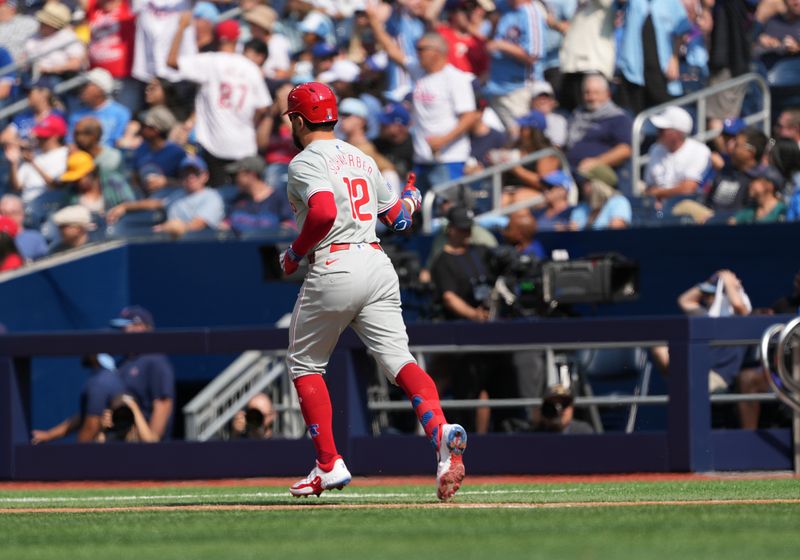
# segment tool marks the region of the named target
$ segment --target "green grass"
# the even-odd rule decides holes
[[[284,488],[248,487],[113,488],[96,490],[0,491],[0,508],[121,507],[140,505],[291,505],[290,509],[227,511],[131,511],[71,513],[24,513],[0,514],[0,559],[150,559],[273,558],[438,560],[445,558],[475,558],[495,560],[540,558],[557,559],[629,558],[634,559],[793,559],[800,556],[800,503],[684,505],[642,505],[618,507],[572,506],[582,502],[779,499],[800,499],[800,479],[763,480],[660,482],[519,485],[471,484],[460,491],[456,503],[498,504],[477,510],[427,506],[435,502],[432,486],[359,487],[357,482],[346,490],[304,500],[289,498]],[[503,508],[505,503],[557,505],[545,508]],[[340,504],[344,507],[318,508],[315,504]],[[407,508],[380,507],[386,504],[408,504]],[[377,506],[357,509],[346,506],[365,504]]]

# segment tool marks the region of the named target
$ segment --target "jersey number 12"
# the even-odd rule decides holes
[[[371,221],[373,217],[372,213],[362,211],[363,206],[369,203],[370,199],[370,194],[367,182],[364,178],[358,178],[352,179],[344,177],[344,181],[347,186],[352,216],[355,219],[361,221]]]

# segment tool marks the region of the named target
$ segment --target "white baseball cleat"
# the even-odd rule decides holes
[[[456,492],[460,487],[465,475],[465,470],[462,457],[467,445],[467,433],[460,424],[443,424],[442,429],[442,434],[437,455],[438,460],[437,475],[437,497],[441,500],[448,500],[453,497]]]
[[[351,475],[346,467],[342,457],[336,459],[331,470],[326,472],[320,466],[318,462],[307,477],[297,482],[290,487],[290,493],[296,497],[314,495],[318,496],[325,490],[329,490],[335,488],[340,490],[351,482]]]

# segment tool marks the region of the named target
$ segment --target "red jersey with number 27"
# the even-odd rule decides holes
[[[369,243],[379,241],[374,229],[379,215],[393,206],[398,199],[379,171],[374,159],[352,145],[338,139],[314,141],[292,160],[289,166],[287,194],[296,218],[298,228],[302,229],[308,210],[308,201],[314,194],[324,191],[332,192],[337,208],[337,216],[333,226],[326,236],[314,249],[324,248],[332,243]]]

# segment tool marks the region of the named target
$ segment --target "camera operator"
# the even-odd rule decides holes
[[[489,275],[487,260],[488,251],[486,247],[472,244],[470,234],[473,223],[473,213],[464,206],[452,206],[447,215],[446,242],[441,253],[435,259],[431,268],[431,274],[438,298],[443,306],[444,317],[449,320],[466,319],[471,321],[484,322],[489,319],[489,301],[493,280]]]
[[[472,212],[463,206],[454,206],[448,211],[447,240],[442,251],[433,262],[431,273],[437,297],[442,306],[444,319],[488,322],[490,301],[494,279],[487,264],[488,248],[471,243],[470,233],[473,223]],[[440,392],[450,392],[454,398],[488,400],[490,396],[500,398],[514,396],[516,382],[513,376],[513,368],[509,355],[494,353],[472,353],[467,355],[459,354],[440,354],[432,358],[432,370],[437,372],[436,380],[440,387]],[[501,414],[497,412],[493,418],[489,407],[480,407],[474,416],[467,414],[457,420],[468,430],[483,433],[490,431],[492,422],[499,422]]]
[[[146,442],[150,443],[159,441],[159,437],[152,431],[136,401],[131,395],[123,394],[111,400],[110,408],[105,410],[103,416],[103,430],[98,436],[96,441],[100,443],[109,442]]]
[[[545,394],[536,431],[543,432],[569,434],[590,434],[595,432],[589,423],[574,419],[574,413],[573,394],[563,385],[557,384],[548,388]]]
[[[272,402],[269,396],[264,393],[259,393],[248,401],[246,408],[236,413],[232,421],[231,428],[231,439],[266,439],[273,437],[273,426],[275,418],[275,414]]]

